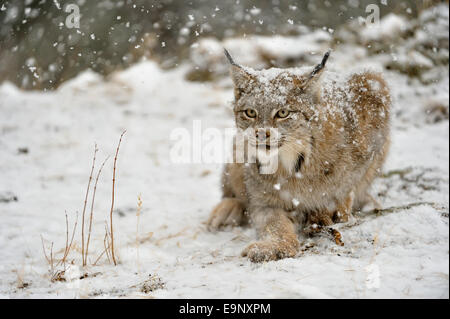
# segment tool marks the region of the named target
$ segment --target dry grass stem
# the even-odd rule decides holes
[[[113,173],[112,192],[111,206],[110,213],[110,231],[111,245],[110,249],[112,261],[113,261],[114,265],[117,265],[114,248],[114,240],[113,219],[113,213],[115,197],[115,192],[116,170],[116,164],[119,150],[120,146],[123,136],[126,132],[126,130],[122,132],[122,133],[119,140],[114,159]]]
[[[104,254],[108,255],[108,251],[110,247],[108,245],[107,247],[105,242],[106,238],[106,234],[105,233],[104,245],[104,249],[100,255],[98,257],[93,264],[93,266],[96,266],[98,262]],[[108,258],[109,260],[109,257]]]
[[[104,246],[106,250],[106,255],[108,259],[108,260],[111,264],[110,250],[111,244],[110,246],[109,236],[108,225],[106,221],[105,224],[105,233],[104,242]]]
[[[141,194],[138,195],[137,205],[136,218],[137,216],[136,227],[136,254],[138,269],[140,268],[139,257],[139,241],[140,243],[139,236],[139,228],[140,216],[142,208],[142,203]]]
[[[54,245],[52,241],[49,251],[46,247],[46,242],[41,234],[41,239],[44,256],[50,266],[51,282],[60,281],[65,281],[66,262],[72,249],[81,253],[81,262],[83,267],[88,266],[89,248],[91,241],[91,235],[93,235],[93,230],[94,210],[96,197],[96,193],[100,178],[105,165],[109,158],[109,156],[102,162],[95,176],[95,181],[91,190],[91,185],[94,179],[93,177],[98,151],[97,143],[95,145],[91,168],[85,194],[83,208],[81,215],[81,249],[77,248],[77,243],[74,239],[78,223],[78,211],[71,234],[69,229],[70,222],[66,211],[65,214],[65,239],[64,248],[58,251],[54,255],[53,247]],[[114,159],[112,192],[110,216],[110,224],[105,220],[105,233],[103,241],[104,248],[92,265],[95,266],[102,258],[105,254],[109,262],[117,266],[117,258],[114,249],[114,237],[113,218],[112,214],[114,210],[116,176],[118,155],[122,139],[126,131],[122,131],[116,150]],[[85,216],[88,208],[88,201],[90,195],[90,211],[89,216]],[[140,213],[142,203],[139,196],[138,210],[140,215]],[[137,227],[136,242],[139,238],[138,231],[138,225]],[[62,254],[61,258],[58,257]]]
[[[67,257],[69,254],[73,243],[74,237],[76,230],[78,218],[78,214],[77,212],[76,218],[72,232],[72,234],[70,242],[68,240],[69,236],[68,227],[68,218],[66,213],[66,243],[64,252],[63,257],[57,265],[62,264],[60,263],[64,264],[64,268],[65,268],[65,264]]]
[[[98,181],[104,166],[106,162],[109,158],[109,155],[103,162],[100,168],[97,173],[93,191],[92,199],[91,204],[91,208],[89,222],[88,236],[86,246],[85,257],[84,259],[86,263],[88,258],[89,247],[91,235],[92,226],[93,218],[94,207],[96,191],[98,183]]]
[[[82,262],[83,266],[87,265],[86,264],[84,249],[85,249],[85,238],[84,234],[85,222],[85,215],[87,204],[88,196],[89,194],[92,177],[95,165],[96,155],[98,151],[97,144],[95,144],[94,152],[91,171],[90,174],[86,191],[83,209],[82,214],[82,224],[81,237],[82,244],[81,242],[82,248],[81,246]]]
[[[41,239],[42,245],[44,256],[50,266],[50,260],[48,256],[47,255],[45,247],[44,242],[43,236],[41,234]]]

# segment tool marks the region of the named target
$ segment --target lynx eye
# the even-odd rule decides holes
[[[280,118],[285,118],[289,116],[290,113],[291,112],[285,109],[282,109],[280,110],[276,113],[275,117]]]
[[[247,117],[252,118],[256,118],[257,113],[256,112],[254,109],[246,109],[244,112]]]

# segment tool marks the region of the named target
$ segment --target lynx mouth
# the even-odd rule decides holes
[[[283,138],[275,138],[265,139],[259,140],[253,136],[247,136],[247,142],[249,146],[254,147],[258,149],[264,149],[268,151],[269,150],[274,149],[281,148],[283,144]]]
[[[278,149],[282,147],[282,143],[280,142],[276,142],[271,144],[269,143],[261,143],[255,142],[257,143],[251,143],[251,145],[259,149],[264,149],[268,151],[272,149]]]
[[[277,145],[263,144],[259,144],[256,146],[260,149],[266,149],[264,150],[269,151],[272,149],[270,148],[275,148],[276,146]]]

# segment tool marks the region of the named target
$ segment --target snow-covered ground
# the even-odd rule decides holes
[[[372,193],[385,209],[379,213],[360,213],[347,223],[335,226],[342,234],[345,246],[337,246],[327,237],[302,238],[302,251],[294,258],[255,265],[240,255],[241,250],[257,237],[253,229],[240,227],[212,233],[203,225],[212,207],[219,201],[221,164],[175,164],[170,162],[171,133],[176,127],[192,130],[193,120],[201,120],[202,128],[215,127],[223,129],[234,126],[230,106],[232,97],[231,80],[204,83],[188,82],[185,77],[191,66],[186,64],[170,71],[162,71],[154,62],[144,61],[105,80],[90,72],[85,72],[53,92],[23,92],[6,82],[0,87],[0,298],[70,298],[101,297],[212,298],[228,297],[237,298],[449,298],[449,118],[435,121],[435,109],[427,113],[427,107],[444,103],[448,113],[448,68],[441,68],[444,75],[440,81],[428,85],[392,70],[385,73],[393,92],[392,148],[384,170],[384,176],[376,180]],[[97,168],[107,155],[114,155],[120,134],[126,129],[117,164],[116,198],[114,215],[115,241],[119,264],[113,267],[104,255],[96,265],[92,265],[104,248],[105,225],[111,204],[112,158],[106,163],[97,190],[92,240],[89,256],[89,266],[82,268],[80,254],[80,218],[94,150],[94,142],[98,144]],[[77,232],[62,281],[51,281],[52,272],[43,252],[41,235],[48,255],[52,241],[55,258],[60,258],[66,239],[65,211],[71,228],[78,214]],[[382,67],[382,58],[348,51],[344,45],[335,49],[328,64],[331,69],[348,71],[350,67]],[[141,216],[136,216],[139,194],[142,201]],[[59,265],[53,272],[63,269]]]

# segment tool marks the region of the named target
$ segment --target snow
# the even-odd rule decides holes
[[[406,31],[409,27],[408,21],[404,17],[390,13],[381,20],[378,25],[372,26],[366,26],[362,32],[362,36],[368,41],[379,40],[383,38],[389,37],[391,38],[399,36]]]
[[[104,79],[90,70],[82,73],[53,92],[24,92],[9,83],[0,84],[0,217],[0,298],[108,298],[112,297],[203,298],[449,298],[449,233],[448,229],[449,181],[448,66],[430,69],[440,73],[436,81],[425,84],[396,70],[384,71],[393,96],[392,147],[381,177],[374,182],[372,194],[385,210],[378,213],[358,213],[347,223],[335,225],[342,235],[345,246],[338,246],[328,237],[301,238],[301,252],[294,258],[255,265],[240,255],[241,250],[256,238],[255,230],[247,227],[230,228],[213,233],[204,224],[211,210],[220,200],[221,164],[178,164],[170,162],[171,132],[178,127],[193,130],[193,120],[201,120],[203,129],[215,127],[221,129],[232,127],[234,122],[230,104],[233,94],[229,77],[216,82],[188,82],[186,76],[195,63],[186,63],[173,70],[163,71],[155,62],[143,61]],[[93,234],[88,265],[84,270],[80,265],[80,228],[78,228],[63,281],[52,282],[41,244],[41,234],[48,254],[53,241],[53,253],[60,257],[65,241],[65,211],[72,226],[78,211],[78,227],[95,144],[99,146],[97,166],[109,155],[114,155],[120,134],[126,129],[117,161],[116,199],[114,215],[115,241],[119,265],[113,266],[103,257],[95,266],[91,266],[103,250],[104,229],[111,203],[112,158],[108,160],[99,181],[96,197]],[[383,70],[385,55],[370,55],[364,47],[343,44],[334,49],[326,67],[333,72],[372,67]],[[293,39],[276,37],[265,37],[263,43],[272,51],[288,47]],[[447,110],[447,117],[429,113],[430,106],[440,105]],[[326,32],[321,31],[309,43],[321,52],[321,38]],[[255,39],[240,40],[242,53],[254,44]],[[211,50],[222,50],[222,43],[209,42]],[[138,195],[142,201],[138,224]],[[296,49],[306,54],[307,48],[300,45]],[[321,62],[318,55],[313,55],[315,63]],[[244,61],[235,56],[236,61],[244,65]],[[236,43],[225,39],[224,44]],[[295,198],[294,205],[302,204]]]
[[[315,55],[319,52],[323,52],[330,48],[331,37],[329,33],[322,30],[315,30],[302,35],[289,37],[281,36],[248,36],[245,38],[228,38],[221,42],[214,38],[203,38],[198,41],[191,53],[191,60],[195,68],[200,69],[219,74],[228,74],[228,64],[223,55],[223,47],[231,52],[235,61],[244,66],[248,66],[256,69],[260,69],[267,66],[267,59],[269,59],[271,64],[287,63],[285,61],[295,60],[300,58],[308,62],[312,63],[318,59]]]

